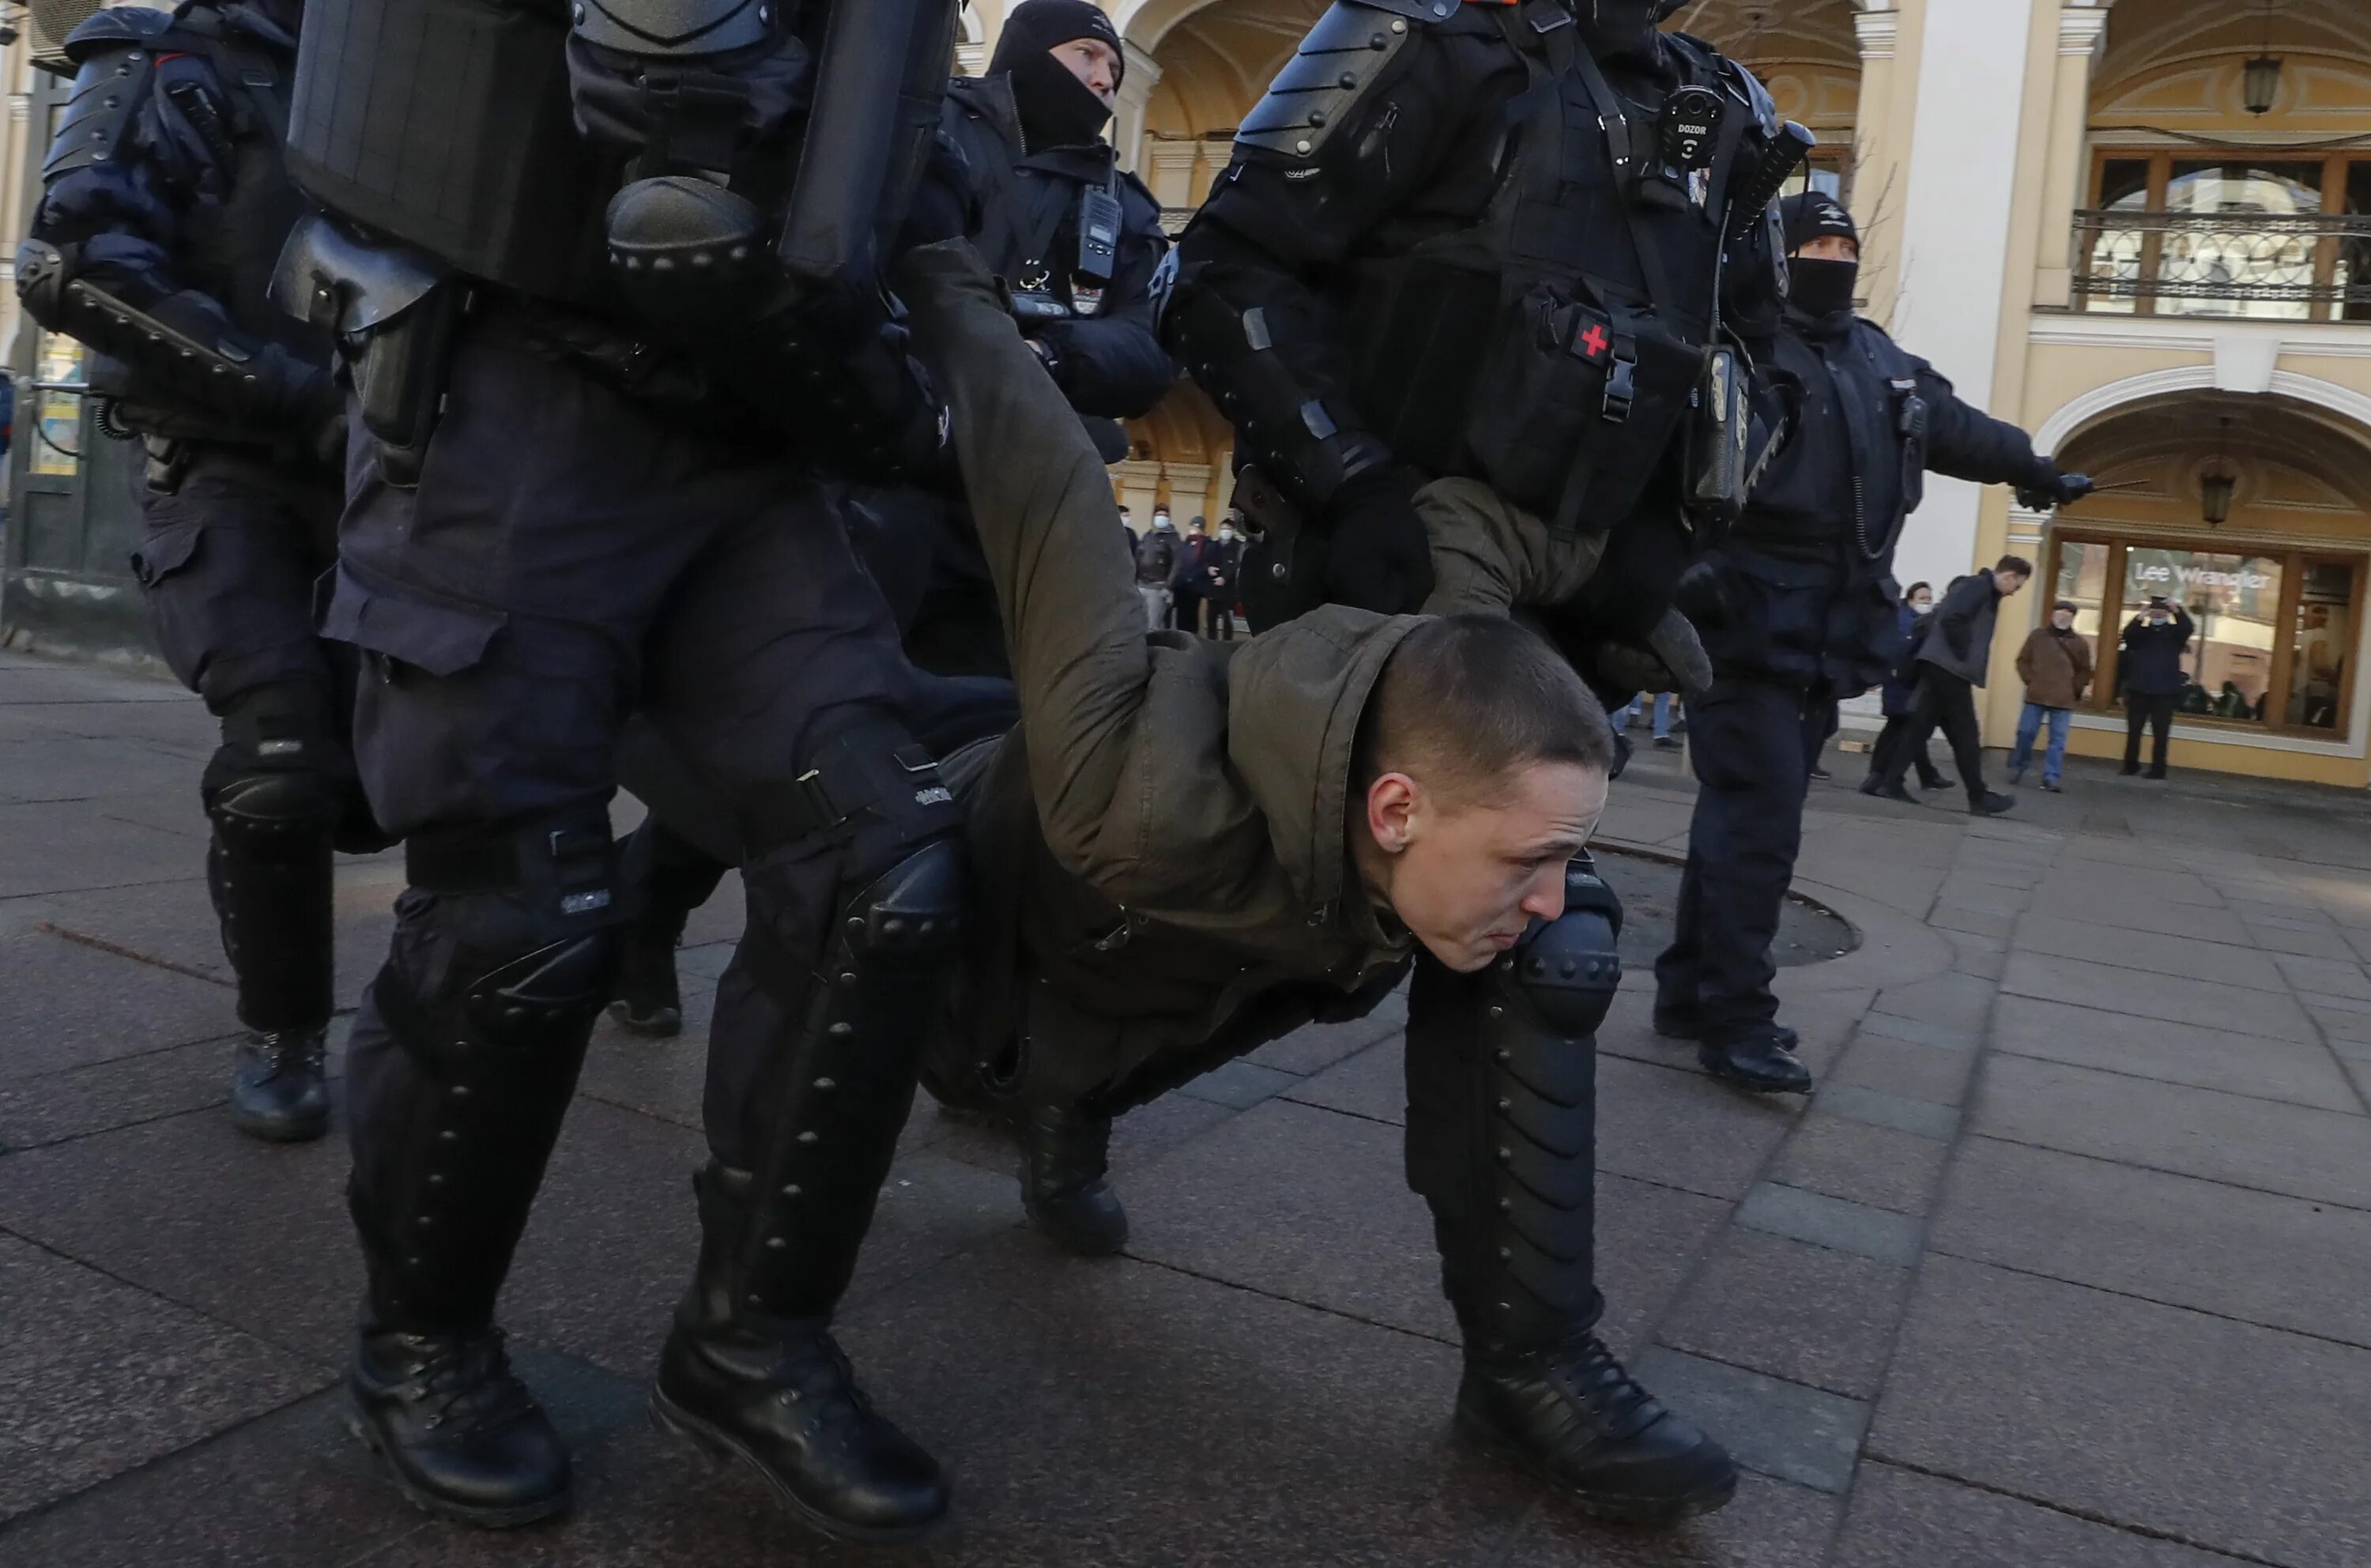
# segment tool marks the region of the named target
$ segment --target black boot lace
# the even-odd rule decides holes
[[[1588,1411],[1597,1431],[1618,1439],[1633,1436],[1653,1424],[1663,1413],[1661,1406],[1632,1376],[1600,1338],[1591,1332],[1567,1343],[1554,1355],[1548,1375],[1551,1380]]]
[[[287,1073],[304,1077],[318,1076],[323,1068],[326,1046],[324,1032],[266,1032],[256,1036],[255,1049],[263,1068],[258,1081],[269,1082]]]
[[[534,1414],[537,1407],[524,1383],[513,1373],[503,1346],[504,1332],[497,1329],[465,1337],[413,1342],[424,1353],[407,1368],[411,1380],[408,1396],[422,1412],[421,1425],[463,1441],[484,1435]]]

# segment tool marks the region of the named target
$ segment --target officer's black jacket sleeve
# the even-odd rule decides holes
[[[121,144],[110,157],[63,172],[50,181],[30,225],[30,236],[56,247],[68,257],[68,275],[198,340],[255,358],[277,352],[237,326],[226,303],[191,286],[176,264],[190,218],[201,204],[222,200],[229,191],[235,149],[210,140],[168,89],[196,90],[213,101],[221,125],[234,121],[233,103],[210,63],[197,54],[180,53],[165,56]]]
[[[1301,160],[1239,145],[1232,163],[1181,242],[1180,290],[1211,290],[1238,312],[1262,308],[1275,349],[1297,379],[1346,434],[1360,428],[1347,393],[1347,375],[1333,322],[1318,303],[1340,267],[1358,255],[1381,224],[1404,212],[1454,158],[1481,162],[1501,133],[1505,106],[1524,86],[1523,67],[1495,35],[1426,29],[1417,36],[1313,156]],[[1223,398],[1227,387],[1206,388]]]
[[[2056,475],[2056,467],[2036,454],[2028,434],[2018,427],[1991,417],[1959,398],[1949,381],[1921,359],[1916,372],[1920,394],[1929,408],[1929,426],[1926,466],[1930,470],[1958,478],[1984,484],[2022,484],[2038,478]]]
[[[1081,413],[1117,420],[1146,415],[1176,383],[1177,366],[1160,342],[1152,284],[1170,247],[1156,205],[1131,187],[1126,195],[1128,223],[1121,239],[1117,263],[1101,311],[1092,317],[1047,323],[1034,334],[1057,354],[1057,378],[1073,407]]]

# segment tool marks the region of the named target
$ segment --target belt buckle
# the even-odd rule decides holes
[[[1636,359],[1617,354],[1609,367],[1602,413],[1605,420],[1617,424],[1626,422],[1634,408],[1637,394],[1636,375],[1637,364]]]

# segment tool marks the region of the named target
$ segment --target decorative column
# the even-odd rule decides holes
[[[2111,0],[2065,0],[2058,18],[2059,47],[2041,214],[2041,258],[2036,271],[2035,306],[2042,309],[2064,308],[2072,303],[2074,213],[2086,202],[2090,165],[2088,133],[2090,95],[2095,66],[2104,52]]]
[[[1851,207],[1862,233],[1862,292],[1874,319],[1889,320],[1896,289],[1908,146],[1908,121],[1898,103],[1896,58],[1903,21],[1900,10],[1856,9],[1854,22],[1861,62],[1861,89],[1856,110]]]
[[[1181,209],[1197,206],[1203,187],[1200,180],[1204,144],[1200,139],[1153,139],[1146,143],[1144,162],[1139,173],[1164,209]]]
[[[1139,167],[1151,98],[1163,75],[1160,63],[1132,41],[1124,42],[1125,66],[1112,139],[1121,167],[1134,172]]]
[[[1129,524],[1139,535],[1149,530],[1159,494],[1162,467],[1157,462],[1132,458],[1113,467],[1112,471],[1120,503],[1129,508]]]

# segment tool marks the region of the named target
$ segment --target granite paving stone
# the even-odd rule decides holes
[[[2245,924],[2254,944],[2269,952],[2352,963],[2359,958],[2341,928],[2328,923],[2313,928],[2250,920]]]
[[[1499,1568],[1572,1568],[1575,1563],[1604,1568],[1798,1568],[1819,1562],[1836,1527],[1839,1503],[1833,1495],[1748,1472],[1742,1476],[1735,1500],[1726,1509],[1668,1530],[1646,1530],[1592,1521],[1574,1511],[1544,1506],[1526,1516],[1511,1533]]]
[[[1598,1065],[1598,1159],[1599,1169],[1732,1201],[1744,1193],[1802,1113],[1798,1101],[1740,1095],[1707,1078],[1693,1063],[1693,1048],[1687,1048],[1685,1066],[1659,1066],[1602,1055]]]
[[[2239,945],[2247,944],[2250,937],[2242,919],[2228,908],[2157,900],[2130,889],[2123,883],[2122,871],[2095,869],[2055,881],[2032,905],[2037,911],[2059,919]]]
[[[1769,1182],[1754,1187],[1735,1213],[1739,1225],[1898,1266],[1909,1266],[1920,1253],[1923,1225],[1916,1217]]]
[[[1948,1108],[1960,1103],[1978,1054],[1974,1051],[1921,1044],[1864,1031],[1847,1050],[1836,1068],[1829,1075],[1821,1092],[1829,1095],[1838,1088],[1856,1087],[1903,1099],[1924,1101]]]
[[[1687,1286],[1657,1332],[1660,1343],[1839,1394],[1864,1400],[1874,1397],[1903,1311],[1909,1276],[1905,1269],[1741,1227],[1725,1230],[1706,1269]]]
[[[1644,1386],[1718,1438],[1741,1467],[1770,1477],[1828,1493],[1841,1493],[1849,1483],[1870,1412],[1868,1403],[1660,1346],[1637,1358],[1635,1371]]]
[[[1181,1092],[1237,1110],[1247,1109],[1297,1086],[1302,1080],[1290,1073],[1241,1059],[1226,1064],[1186,1084]]]
[[[2254,949],[2159,933],[2136,932],[2103,924],[2061,918],[2039,910],[2021,917],[2012,943],[2016,951],[2092,962],[2165,975],[2181,976],[2209,984],[2282,993],[2292,987],[2273,956]],[[2146,980],[2126,977],[2126,986],[2146,986]]]
[[[225,1020],[233,997],[226,986],[111,953],[46,932],[29,931],[0,940],[0,1081],[82,1066],[221,1036],[237,1022]]]
[[[191,836],[103,815],[80,801],[35,803],[0,803],[0,843],[8,846],[8,854],[0,859],[0,900],[35,894],[185,879]]]
[[[0,1079],[0,1148],[27,1148],[215,1105],[226,1100],[235,1036],[154,1052],[22,1079]]]
[[[204,1438],[215,1430],[297,1400],[330,1382],[330,1370],[25,1241],[0,1234],[0,1384],[10,1392],[0,1403],[0,1522]]]
[[[23,803],[48,801],[95,801],[149,790],[154,776],[168,767],[193,769],[190,753],[145,741],[57,734],[35,738],[0,740],[0,799]],[[189,809],[197,810],[193,791]]]
[[[1931,1137],[1814,1111],[1782,1147],[1768,1176],[1775,1182],[1906,1215],[1924,1216],[1942,1171],[1949,1146]]]
[[[2014,952],[2002,983],[2002,992],[2078,1005],[2108,1005],[2141,1016],[2303,1043],[2313,1043],[2312,1022],[2291,996],[2169,975],[2149,974],[2076,959]]]
[[[1814,1103],[1819,1113],[1946,1143],[1957,1134],[1960,1117],[1953,1107],[1926,1099],[1896,1095],[1832,1078],[1816,1088]],[[1871,1041],[1867,1043],[1884,1044],[1884,1041]]]
[[[1891,1015],[1879,1009],[1866,1015],[1859,1025],[1859,1033],[1918,1043],[1936,1048],[1972,1052],[1984,1041],[1984,1031],[1982,1027],[1947,1025]]]
[[[2048,1150],[1974,1137],[1961,1148],[1932,1222],[1931,1245],[1937,1251],[2371,1348],[2371,1213]]]
[[[2203,1089],[2339,1111],[2357,1109],[2354,1098],[2327,1051],[2317,1043],[2295,1043],[2175,1020],[2137,1017],[2102,1008],[2010,996],[2002,997],[1995,1020],[1992,1041],[1999,1051]]]
[[[1394,993],[1365,1018],[1336,1023],[1313,1023],[1255,1050],[1246,1059],[1256,1065],[1305,1078],[1323,1071],[1405,1029],[1407,1010],[1404,993]]]
[[[2234,1568],[2236,1559],[2149,1538],[1995,1493],[1880,1463],[1864,1465],[1855,1484],[1850,1508],[1833,1561],[1833,1568]]]
[[[1405,1124],[1406,1100],[1404,1040],[1394,1038],[1371,1046],[1292,1088],[1285,1097],[1290,1100],[1396,1124]]]
[[[2371,1412],[2360,1392],[2371,1384],[2371,1352],[1941,1256],[1926,1264],[1869,1439],[1872,1456],[2206,1546],[2302,1568],[2357,1568],[2371,1553],[2371,1510],[2365,1510],[2357,1465],[2298,1462],[2299,1457],[2358,1455],[2371,1443]]]
[[[2011,912],[1975,909],[1963,905],[1945,903],[1937,905],[1928,915],[1926,924],[1946,931],[1974,935],[1995,940],[2006,940],[2014,929],[2019,916]]]
[[[2371,1208],[2371,1118],[2158,1083],[2023,1057],[1998,1055],[1986,1062],[1972,1125],[1976,1131],[2002,1138],[2360,1208]]]
[[[2097,892],[2105,881],[2119,896],[2149,903],[2221,907],[2224,900],[2195,873],[2157,865],[2134,865],[2119,869],[2107,880],[2089,870],[2065,865],[2053,870],[2037,891],[2036,907],[2047,907],[2060,895],[2088,894]]]

